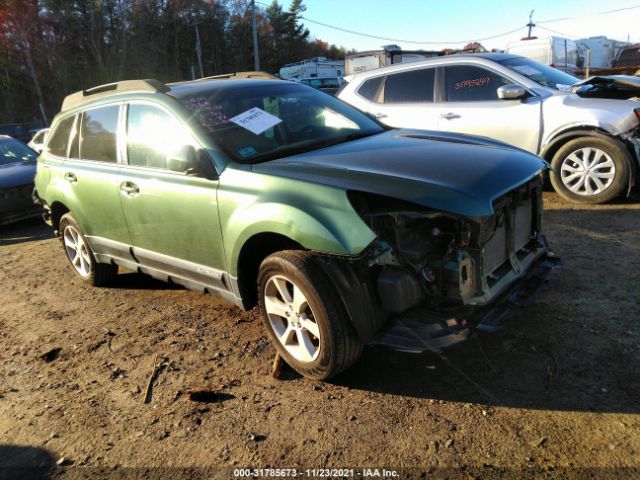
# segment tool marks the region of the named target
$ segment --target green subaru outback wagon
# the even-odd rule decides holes
[[[436,350],[464,341],[472,328],[489,331],[500,329],[504,320],[525,305],[557,264],[541,233],[541,174],[548,165],[536,156],[490,139],[416,130],[391,130],[337,99],[306,86],[285,81],[245,79],[204,79],[166,85],[154,80],[125,81],[97,87],[68,96],[54,122],[44,151],[38,160],[35,199],[46,208],[45,220],[54,227],[74,272],[91,285],[108,285],[120,267],[204,292],[215,292],[242,309],[260,307],[267,333],[280,354],[298,372],[314,379],[326,379],[355,363],[367,343],[413,352]]]

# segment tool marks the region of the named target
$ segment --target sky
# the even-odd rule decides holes
[[[594,0],[539,0],[528,2],[509,0],[344,0],[304,0],[307,9],[303,16],[311,20],[346,29],[378,36],[418,42],[442,42],[437,44],[415,43],[368,38],[340,31],[303,20],[312,37],[350,49],[354,48],[359,51],[379,49],[382,45],[396,44],[406,50],[454,48],[461,48],[470,40],[477,40],[515,30],[516,32],[480,42],[488,49],[494,48],[503,49],[510,42],[526,36],[530,10],[534,10],[533,21],[541,23],[533,29],[533,35],[540,37],[552,35],[560,35],[575,39],[601,35],[618,40],[640,42],[640,1]],[[600,13],[616,9],[626,10],[605,14]],[[284,0],[280,3],[288,8],[290,1]],[[545,21],[568,17],[569,19],[549,22]]]

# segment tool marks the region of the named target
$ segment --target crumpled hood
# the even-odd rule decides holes
[[[5,165],[0,165],[0,189],[10,188],[27,184],[33,183],[36,171],[36,163],[28,163],[20,162],[18,163],[13,163]]]
[[[354,141],[301,154],[254,165],[253,170],[260,173],[323,184],[347,190],[363,191],[400,199],[435,209],[468,216],[492,215],[492,200],[529,180],[549,166],[544,160],[523,150],[483,137],[419,130],[393,130]]]
[[[576,84],[572,85],[570,91],[582,97],[591,98],[628,99],[640,97],[640,77],[625,75],[609,75],[607,76],[594,76]]]

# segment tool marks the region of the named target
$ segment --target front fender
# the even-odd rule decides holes
[[[632,129],[637,123],[637,118],[633,112],[638,103],[628,100],[594,99],[586,99],[573,94],[567,95],[555,95],[545,100],[543,104],[543,116],[544,132],[540,150],[543,151],[560,136],[572,130],[583,129],[599,130],[613,136],[617,136]]]
[[[233,276],[237,276],[238,259],[243,245],[253,236],[262,233],[273,233],[283,235],[310,250],[339,255],[356,255],[366,248],[374,239],[375,235],[353,209],[347,197],[347,192],[337,188],[231,168],[227,168],[220,178],[218,193],[218,203],[228,271]]]

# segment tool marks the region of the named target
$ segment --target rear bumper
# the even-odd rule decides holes
[[[481,307],[461,307],[454,310],[442,311],[435,311],[429,305],[421,305],[398,316],[369,343],[376,345],[382,345],[396,350],[414,353],[420,353],[428,351],[437,352],[465,341],[473,329],[484,332],[496,332],[502,330],[507,319],[516,316],[527,306],[533,303],[535,294],[550,280],[555,269],[561,266],[561,259],[548,252],[546,252],[530,264],[525,274],[492,303]]]

